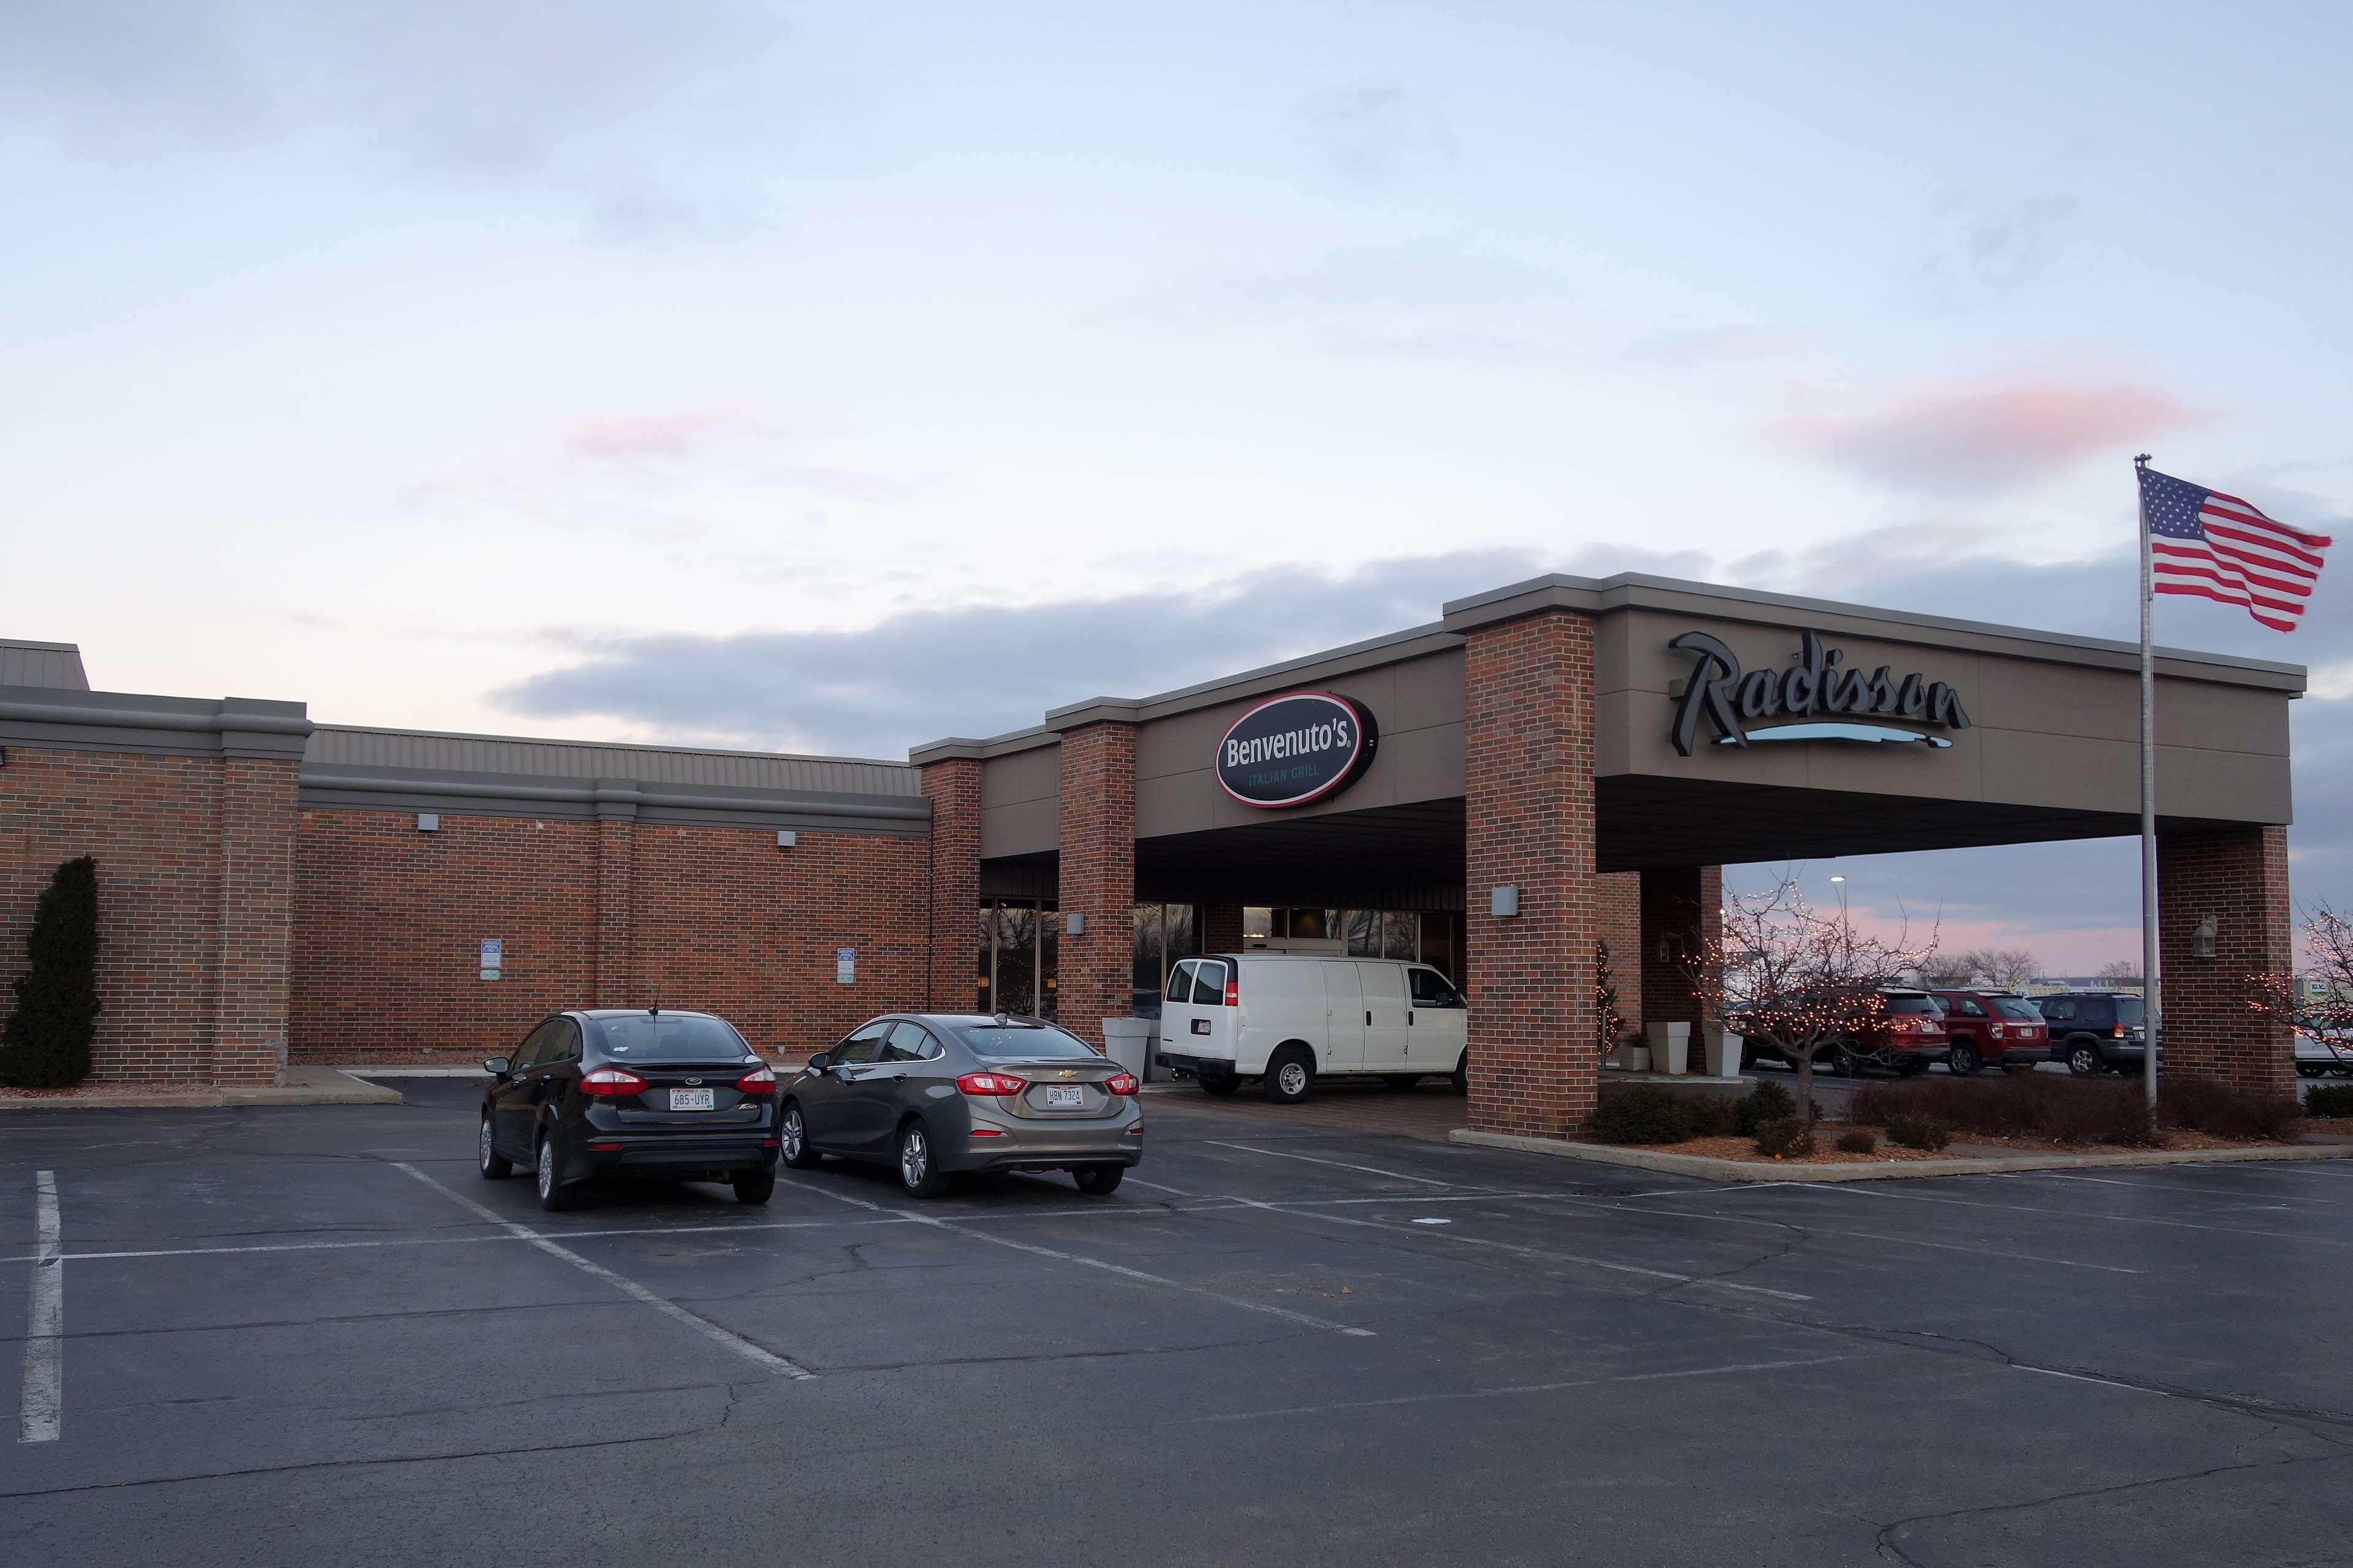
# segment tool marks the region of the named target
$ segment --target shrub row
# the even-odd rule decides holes
[[[1850,1112],[1855,1121],[1890,1127],[1904,1117],[1931,1117],[1955,1131],[1993,1137],[2035,1137],[2060,1143],[2146,1147],[2157,1144],[2158,1125],[2226,1137],[2278,1139],[2292,1136],[2302,1111],[2292,1098],[2185,1077],[2162,1083],[2157,1118],[2151,1119],[2139,1084],[2089,1082],[2031,1073],[1987,1079],[1927,1079],[1902,1085],[1869,1085],[1856,1091]]]
[[[1599,1142],[1620,1144],[1672,1144],[1695,1137],[1739,1135],[1755,1136],[1763,1124],[1795,1120],[1798,1109],[1793,1096],[1778,1083],[1762,1083],[1736,1100],[1716,1096],[1679,1094],[1659,1085],[1632,1085],[1604,1095],[1589,1127]]]
[[[2307,1117],[2330,1119],[2353,1117],[2353,1085],[2317,1086],[2306,1091],[2303,1107],[2304,1112]]]

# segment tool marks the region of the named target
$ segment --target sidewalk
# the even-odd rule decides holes
[[[285,1068],[281,1084],[271,1086],[220,1086],[191,1084],[143,1088],[102,1084],[56,1091],[0,1090],[0,1111],[101,1109],[194,1108],[302,1105],[402,1104],[402,1096],[395,1089],[362,1081],[342,1068],[297,1065]]]

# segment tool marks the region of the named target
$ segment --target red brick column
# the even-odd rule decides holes
[[[635,806],[599,806],[598,821],[595,989],[597,1006],[622,1007],[645,1005],[633,992],[632,945]]]
[[[1701,1022],[1706,1010],[1688,967],[1689,959],[1721,932],[1721,868],[1715,866],[1646,869],[1641,875],[1641,963],[1645,1006],[1642,1022]]]
[[[291,760],[229,755],[222,760],[218,797],[219,908],[217,979],[212,1044],[212,1080],[223,1085],[268,1085],[277,1081],[286,1047],[290,1002],[290,961],[299,764]]]
[[[1063,732],[1060,747],[1059,900],[1061,917],[1083,915],[1083,932],[1073,936],[1065,930],[1059,939],[1057,1023],[1101,1047],[1101,1018],[1129,1016],[1133,1001],[1133,908],[1134,901],[1134,725],[1103,721]]]
[[[1597,874],[1598,940],[1607,944],[1619,1013],[1629,1031],[1639,1031],[1644,1026],[1646,984],[1642,956],[1643,934],[1641,913],[1641,872]]]
[[[929,1007],[942,1011],[965,1012],[977,1006],[976,975],[981,761],[972,758],[953,758],[921,765],[922,790],[933,807],[929,853],[930,879],[928,904],[926,983]]]
[[[1244,917],[1242,906],[1220,904],[1200,906],[1202,949],[1204,952],[1238,952],[1242,950],[1244,940]]]
[[[1467,967],[1471,977],[1469,1056],[1470,1122],[1476,1131],[1558,1138],[1577,1129],[1595,1110],[1599,1084],[1591,989],[1597,920],[1593,775],[1594,637],[1591,620],[1573,612],[1550,610],[1470,630],[1466,647]],[[1490,911],[1493,889],[1516,887],[1519,914],[1500,918]]]
[[[2221,830],[2158,832],[2163,1070],[2167,1075],[2204,1078],[2290,1095],[2295,1091],[2292,1032],[2250,1009],[2250,975],[2292,971],[2293,954],[2285,828],[2268,826]],[[2215,921],[2214,957],[2195,957],[2197,928],[2210,914]]]

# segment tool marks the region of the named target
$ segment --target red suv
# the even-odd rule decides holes
[[[2045,1020],[2033,1003],[2013,993],[1940,989],[1931,994],[1944,1005],[1950,1045],[1947,1059],[1949,1071],[1959,1076],[1972,1075],[1989,1064],[2009,1070],[2031,1065],[2048,1058],[2049,1034]]]
[[[1924,990],[1885,989],[1879,993],[1882,1008],[1871,1023],[1852,1035],[1814,1047],[1816,1064],[1841,1077],[1857,1077],[1870,1065],[1884,1066],[1906,1077],[1924,1072],[1935,1062],[1945,1058],[1949,1046],[1943,1012],[1938,1003]],[[1760,1040],[1750,1040],[1745,1053],[1749,1059],[1778,1059],[1795,1065],[1785,1052]]]

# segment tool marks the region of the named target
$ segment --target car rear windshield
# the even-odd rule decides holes
[[[707,1016],[665,1013],[592,1019],[600,1054],[629,1061],[732,1061],[752,1054],[740,1035],[723,1020]]]
[[[1943,1010],[1934,999],[1923,994],[1900,994],[1885,996],[1886,1010],[1891,1014],[1924,1015],[1941,1016]]]
[[[1996,1013],[2004,1017],[2039,1023],[2043,1021],[2042,1015],[2031,1002],[2018,998],[1989,998]]]
[[[982,1057],[1006,1058],[1097,1057],[1100,1053],[1077,1037],[1052,1026],[985,1025],[962,1026],[956,1032],[975,1052]]]
[[[2137,1026],[2143,1024],[2145,1017],[2143,998],[2137,996],[2117,995],[2115,999],[2116,1017],[2118,1022],[2128,1026]]]

